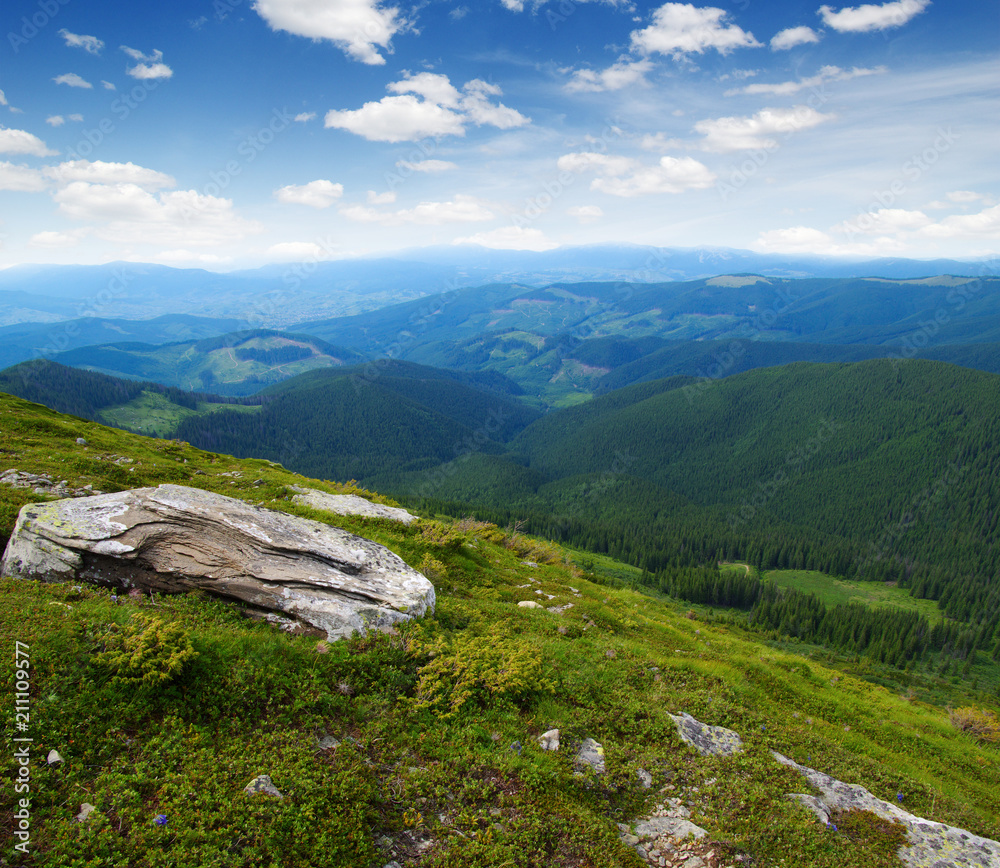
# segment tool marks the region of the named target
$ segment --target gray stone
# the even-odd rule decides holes
[[[821,823],[825,824],[830,821],[830,815],[825,805],[818,799],[814,796],[807,794],[797,794],[788,794],[789,799],[797,801],[804,807],[814,814]]]
[[[92,812],[96,810],[96,806],[86,802],[80,805],[80,811],[75,817],[76,820],[81,823],[86,821]]]
[[[76,445],[86,446],[87,445],[87,441],[84,437],[80,437],[76,438]]]
[[[651,789],[653,781],[652,776],[647,770],[641,768],[637,770],[637,776],[643,789]]]
[[[694,838],[699,839],[708,835],[708,831],[685,819],[674,817],[653,817],[641,821],[635,825],[634,833],[642,839],[655,839],[665,836],[677,839],[683,839],[690,836]]]
[[[544,607],[540,604],[534,601],[522,601],[518,603],[518,607],[529,609],[543,609]]]
[[[582,743],[574,761],[574,765],[578,771],[582,771],[586,768],[591,768],[596,774],[603,774],[605,771],[605,753],[603,747],[598,742],[591,738],[587,738]]]
[[[0,575],[46,581],[86,581],[127,590],[139,589],[170,593],[201,590],[242,603],[251,612],[275,617],[288,628],[323,632],[331,640],[378,629],[433,611],[436,596],[429,580],[383,546],[322,523],[266,509],[214,493],[174,484],[117,493],[23,506],[0,566]]]
[[[817,806],[828,814],[832,811],[856,809],[870,811],[887,820],[902,824],[907,830],[908,842],[897,853],[902,862],[914,868],[946,868],[959,865],[969,868],[996,868],[1000,863],[1000,842],[977,836],[965,830],[918,817],[889,802],[879,799],[859,785],[847,784],[817,770],[801,765],[776,752],[771,752],[777,761],[796,770],[821,793]],[[820,813],[807,805],[819,818]],[[801,796],[793,796],[801,801]]]
[[[336,495],[310,488],[294,485],[289,488],[298,493],[291,499],[296,503],[340,515],[357,515],[365,517],[385,518],[407,524],[412,523],[417,517],[404,509],[377,504],[356,495]]]
[[[48,752],[46,763],[49,765],[51,765],[64,762],[64,760],[57,750],[53,749]]]
[[[244,792],[251,795],[261,794],[280,799],[283,799],[283,795],[273,784],[269,775],[264,774],[256,777],[244,788]]]
[[[552,729],[539,736],[538,741],[541,748],[547,751],[558,751],[560,743],[560,733],[559,729]]]
[[[685,712],[678,715],[670,715],[674,721],[681,739],[695,748],[701,755],[726,756],[741,753],[743,749],[741,737],[735,732],[724,727],[705,725]]]
[[[316,741],[318,751],[324,751],[334,749],[338,747],[340,743],[340,741],[332,736],[326,735]]]

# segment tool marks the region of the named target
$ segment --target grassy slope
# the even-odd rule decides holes
[[[243,620],[223,603],[192,597],[116,601],[104,590],[0,581],[0,637],[29,643],[32,663],[32,839],[36,864],[123,866],[185,865],[380,866],[391,859],[424,866],[635,865],[634,857],[618,841],[614,823],[639,816],[673,786],[717,839],[752,854],[756,865],[869,866],[895,864],[872,854],[879,840],[831,833],[783,796],[805,785],[769,758],[771,747],[893,801],[900,792],[909,811],[996,838],[1000,835],[1000,750],[981,748],[950,726],[945,711],[910,701],[718,625],[686,619],[673,604],[589,581],[563,550],[472,523],[454,526],[426,518],[408,528],[380,521],[319,515],[284,501],[286,484],[303,478],[266,462],[217,456],[174,442],[154,441],[67,417],[17,399],[0,397],[3,464],[109,489],[168,481],[189,484],[329,521],[382,542],[434,577],[439,601],[435,615],[397,633],[335,644],[321,655],[316,642]],[[95,654],[139,613],[155,615],[187,629],[198,656],[172,685],[138,690],[115,685]],[[667,712],[683,711],[742,733],[748,753],[726,760],[699,759],[677,739]],[[609,771],[600,781],[572,775],[571,747],[588,736],[603,742]],[[574,607],[561,616],[516,607],[538,590]],[[282,801],[242,795],[244,784],[263,772],[287,795]],[[8,529],[25,494],[0,486],[0,525]],[[538,751],[533,737],[553,726],[563,731],[563,750],[554,754]],[[473,687],[467,705],[449,716],[448,702],[462,673]],[[0,835],[11,832],[11,787],[0,790]],[[342,740],[337,750],[316,754],[313,739],[327,733]],[[654,773],[652,796],[635,786],[640,766]],[[99,809],[84,825],[72,819],[85,800]],[[0,691],[13,695],[12,667],[4,666]],[[47,767],[42,757],[57,747],[66,762]],[[434,842],[418,858],[413,836]],[[8,749],[2,771],[12,776],[16,766]],[[381,835],[396,849],[378,850]]]

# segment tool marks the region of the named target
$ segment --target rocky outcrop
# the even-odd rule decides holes
[[[201,590],[230,599],[285,626],[323,632],[330,640],[373,629],[388,629],[394,623],[433,611],[435,595],[432,583],[383,546],[322,523],[266,509],[202,490],[172,484],[111,494],[23,506],[0,567],[1,575],[51,581],[85,581],[129,590],[133,588],[170,593]]]
[[[898,851],[898,856],[904,864],[918,868],[946,868],[950,866],[967,866],[971,868],[989,868],[1000,864],[1000,842],[978,836],[959,828],[920,818],[889,802],[879,799],[859,785],[847,784],[817,770],[801,765],[777,752],[772,753],[777,761],[796,770],[821,793],[819,797],[796,793],[791,796],[816,815],[821,822],[829,822],[832,811],[860,810],[870,811],[887,820],[901,824],[906,828],[908,843]]]
[[[697,720],[690,715],[683,712],[679,715],[669,715],[674,720],[679,736],[683,741],[693,746],[701,755],[728,756],[742,752],[743,748],[740,736],[735,732],[723,727],[707,725]]]
[[[335,495],[315,489],[299,486],[290,486],[291,490],[297,492],[291,500],[296,503],[340,515],[355,515],[374,518],[383,518],[407,524],[412,523],[417,517],[404,509],[377,504],[356,495]]]
[[[87,485],[81,488],[74,488],[70,486],[67,480],[57,480],[45,473],[35,474],[12,468],[0,473],[0,483],[17,488],[30,488],[37,494],[50,495],[61,498],[90,496],[102,493],[93,489],[92,485]]]

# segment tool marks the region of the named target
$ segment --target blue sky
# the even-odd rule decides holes
[[[611,242],[860,256],[973,257],[1000,252],[1000,162],[997,158],[1000,2],[904,0],[854,6],[739,0],[721,5],[582,0],[385,3],[374,0],[216,0],[147,4],[84,0],[15,0],[4,5],[0,79],[0,267],[25,262],[92,263],[123,259],[227,269],[280,261],[339,258],[431,245],[479,244],[490,247],[543,250],[565,245]]]

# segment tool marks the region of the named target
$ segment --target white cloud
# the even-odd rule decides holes
[[[568,215],[577,219],[582,223],[586,223],[593,222],[604,215],[603,209],[599,206],[595,205],[589,205],[587,206],[577,206],[569,208],[566,212]]]
[[[5,106],[10,106],[5,95],[4,91],[0,88],[0,105]]]
[[[101,83],[104,89],[113,91],[116,90],[116,86],[112,83],[105,80],[101,80]]]
[[[57,127],[62,126],[65,122],[65,117],[58,115],[54,115],[47,118],[45,122],[53,127]]]
[[[299,204],[318,209],[326,208],[330,206],[343,195],[344,189],[342,184],[323,179],[318,179],[303,185],[288,185],[274,191],[274,195],[279,201],[289,204]]]
[[[857,234],[874,235],[895,235],[927,226],[933,221],[921,211],[913,211],[902,209],[879,209],[872,212],[866,212],[833,227],[833,231],[852,237]]]
[[[396,7],[385,8],[376,0],[257,0],[252,7],[274,31],[280,30],[317,40],[329,40],[353,59],[372,66],[386,63],[378,49],[389,50],[392,36],[408,27],[407,23],[399,17],[399,11]]]
[[[325,117],[325,127],[344,129],[373,141],[397,142],[449,135],[464,135],[466,126],[470,123],[508,129],[529,123],[529,119],[504,105],[491,103],[490,97],[501,95],[500,88],[477,79],[466,82],[461,92],[452,86],[447,76],[425,72],[388,85],[387,90],[400,95],[385,97],[377,102],[367,102],[358,110],[330,110]]]
[[[175,186],[176,182],[172,176],[128,162],[124,163],[99,161],[74,160],[64,162],[56,166],[47,167],[43,170],[45,175],[58,183],[67,184],[75,182],[85,182],[91,184],[130,184],[147,191],[154,191]]]
[[[975,214],[952,215],[937,223],[922,227],[919,234],[925,236],[935,238],[987,238],[1000,240],[1000,205],[996,205]]]
[[[35,234],[29,239],[28,246],[35,248],[56,249],[77,246],[87,233],[77,230],[68,232],[50,231],[43,231]]]
[[[855,7],[847,7],[835,12],[831,6],[823,5],[817,12],[822,18],[824,24],[839,32],[869,32],[875,30],[883,30],[902,26],[921,13],[930,5],[930,0],[899,0],[878,5],[868,4]]]
[[[494,249],[523,250],[542,252],[556,248],[560,245],[547,238],[540,229],[507,226],[471,236],[455,239],[452,244],[472,244]]]
[[[974,191],[954,191],[946,194],[946,198],[955,203],[969,203],[987,198],[986,197]]]
[[[27,192],[36,192],[44,189],[46,185],[45,179],[40,171],[21,164],[16,165],[5,161],[0,161],[0,190]]]
[[[777,146],[776,134],[786,134],[814,127],[835,117],[831,114],[823,114],[808,106],[801,105],[786,109],[765,108],[751,117],[727,117],[698,121],[693,128],[705,137],[700,146],[703,150],[720,153],[759,148],[770,149]]]
[[[366,196],[366,200],[369,205],[378,205],[391,204],[395,202],[397,198],[397,194],[393,191],[389,191],[380,194],[373,190],[368,190]]]
[[[189,263],[213,265],[231,262],[231,257],[222,256],[203,252],[193,252],[182,248],[161,251],[151,256],[136,257],[135,261],[150,261],[174,264],[179,263]]]
[[[299,122],[304,123],[312,120],[316,118],[317,116],[316,112],[303,112],[296,115],[293,119],[295,122]]]
[[[72,87],[90,89],[94,86],[79,75],[75,73],[66,73],[53,78],[52,80],[58,84],[65,84]]]
[[[800,45],[819,42],[820,36],[808,26],[796,26],[798,27],[787,28],[781,31],[770,40],[770,48],[775,51],[787,50]]]
[[[645,83],[644,75],[652,70],[653,64],[648,60],[633,61],[626,59],[622,59],[602,71],[583,69],[573,71],[571,80],[564,86],[568,92],[599,92],[619,90],[637,83]]]
[[[134,78],[141,80],[164,79],[172,77],[174,71],[162,62],[163,52],[157,49],[148,55],[136,49],[122,45],[121,50],[134,60],[139,61],[136,65],[126,70],[127,74]]]
[[[97,225],[92,229],[96,236],[109,241],[132,244],[145,243],[200,247],[210,247],[235,241],[261,230],[260,224],[238,217],[231,200],[199,194],[196,190],[175,191],[153,195],[134,183],[108,184],[93,184],[82,181],[74,181],[55,193],[53,197],[65,217]]]
[[[592,171],[599,175],[591,183],[590,189],[621,197],[633,197],[641,195],[662,193],[677,194],[687,190],[708,188],[717,178],[705,165],[690,157],[679,158],[663,156],[657,165],[648,166],[629,158],[584,152],[564,155],[558,159],[559,170],[577,172]]]
[[[315,261],[329,258],[329,252],[315,242],[282,242],[270,246],[265,252],[265,257],[273,261],[292,262],[300,262]]]
[[[386,226],[395,226],[407,224],[426,225],[440,225],[450,223],[481,222],[493,219],[495,215],[476,197],[458,193],[452,200],[443,202],[422,202],[410,209],[403,209],[392,212],[383,212],[371,207],[349,206],[340,209],[341,214],[351,220],[366,223],[379,223]]]
[[[76,122],[83,122],[83,116],[78,113],[73,113],[68,115],[68,120]]]
[[[70,47],[79,47],[92,54],[99,55],[105,44],[103,41],[94,36],[75,34],[64,28],[58,31],[58,35],[64,38],[66,45]]]
[[[667,137],[662,131],[654,134],[644,134],[640,141],[640,147],[646,150],[661,151],[680,147],[684,147],[684,143],[679,139],[672,137]]]
[[[32,134],[23,130],[6,128],[0,128],[0,153],[23,154],[35,156],[50,156],[59,153],[48,148],[43,141]]]
[[[412,162],[403,160],[396,162],[396,167],[406,171],[428,173],[438,173],[457,168],[457,164],[453,162],[431,159],[422,161]]]
[[[885,256],[907,252],[906,244],[901,239],[883,236],[864,242],[842,243],[837,241],[828,234],[810,227],[797,226],[784,229],[770,230],[761,233],[751,247],[759,252],[792,254],[867,257]]]
[[[776,83],[757,83],[726,91],[724,95],[729,96],[740,94],[755,95],[764,94],[785,96],[794,94],[806,88],[817,88],[829,81],[845,81],[855,78],[887,73],[887,68],[883,66],[868,68],[855,67],[848,70],[842,69],[836,66],[828,65],[821,68],[818,74],[795,81]]]
[[[724,55],[739,47],[762,47],[752,34],[743,30],[737,25],[728,23],[729,13],[725,10],[713,7],[697,8],[693,4],[675,3],[666,3],[654,12],[652,25],[644,29],[631,32],[631,42],[634,50],[647,54],[655,52],[680,58],[687,54],[696,53],[701,54],[707,49],[714,49]]]

